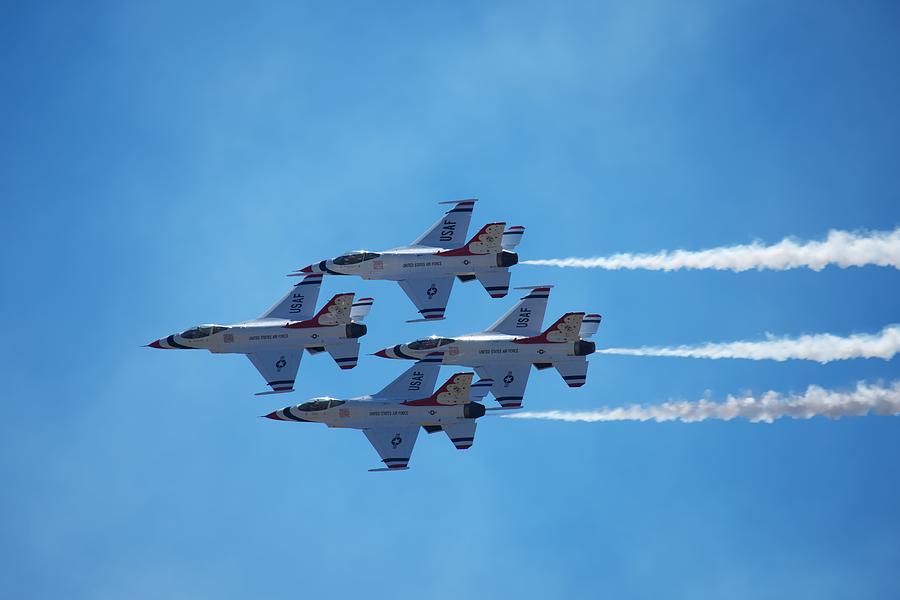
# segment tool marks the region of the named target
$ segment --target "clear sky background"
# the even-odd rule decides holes
[[[0,9],[0,173],[4,399],[0,430],[0,595],[12,598],[474,597],[677,598],[887,598],[900,596],[900,420],[880,417],[827,421],[575,424],[483,418],[472,450],[457,452],[443,436],[420,436],[409,472],[372,475],[379,459],[361,433],[258,419],[258,415],[316,395],[354,396],[378,390],[407,364],[365,356],[353,371],[341,372],[327,356],[305,357],[293,396],[254,398],[264,383],[244,357],[151,350],[141,345],[201,322],[228,323],[256,316],[288,289],[288,271],[353,248],[381,249],[411,241],[438,217],[437,201],[478,196],[473,227],[496,219],[528,227],[519,252],[522,259],[606,254],[824,236],[829,228],[891,230],[900,220],[900,12],[894,2],[708,2],[317,3],[2,3]],[[818,333],[874,332],[898,320],[898,271],[872,267],[815,272],[679,273],[580,271],[521,265],[513,270],[513,285],[554,283],[547,320],[571,309],[602,312],[600,346],[666,345]],[[594,356],[586,387],[570,391],[554,371],[533,372],[525,403],[532,409],[581,409],[772,390],[801,392],[810,384],[839,388],[898,377],[898,359],[818,364]],[[395,284],[326,277],[322,297],[347,290],[376,297],[363,352],[434,333],[452,335],[479,329],[507,309],[516,297],[492,301],[477,284],[456,285],[445,322],[407,325],[415,310]]]

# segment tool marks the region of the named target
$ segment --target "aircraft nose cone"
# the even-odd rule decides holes
[[[268,414],[264,415],[263,416],[263,417],[274,420],[281,420],[279,416],[278,418],[277,411],[274,411]]]
[[[387,353],[387,349],[382,349],[373,354],[376,356],[384,358],[391,358]]]
[[[162,345],[160,344],[160,340],[157,339],[150,343],[145,346],[159,349],[164,349]]]
[[[314,273],[313,266],[314,265],[307,265],[307,266],[301,269],[299,269],[299,272],[303,273],[308,274]]]

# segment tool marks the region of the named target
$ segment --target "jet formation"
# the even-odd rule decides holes
[[[444,432],[458,450],[473,446],[477,421],[491,410],[520,409],[532,365],[539,370],[555,368],[569,387],[580,387],[586,383],[588,360],[597,347],[590,338],[597,332],[601,319],[599,313],[567,312],[542,331],[551,285],[517,287],[528,292],[498,320],[482,331],[451,337],[429,336],[379,350],[373,354],[382,358],[414,360],[414,364],[379,392],[346,400],[325,396],[270,412],[264,417],[281,421],[324,423],[327,427],[361,429],[377,452],[384,466],[370,471],[406,470],[420,429],[430,433]],[[328,353],[341,370],[350,370],[358,364],[361,338],[368,333],[364,321],[375,301],[369,297],[354,300],[355,293],[337,293],[316,312],[319,293],[325,275],[355,275],[365,279],[397,281],[420,313],[408,323],[443,320],[454,281],[479,281],[493,299],[507,296],[510,284],[510,268],[519,262],[516,252],[525,228],[498,222],[488,223],[465,242],[476,199],[441,203],[452,205],[435,224],[408,245],[377,252],[362,250],[315,262],[289,275],[303,277],[277,303],[254,319],[226,325],[204,324],[155,340],[146,346],[161,349],[205,349],[214,354],[232,353],[245,354],[270,387],[256,396],[293,392],[303,351],[313,354]],[[476,372],[457,372],[435,391],[441,365],[468,367]],[[500,407],[488,408],[480,402],[491,392]]]

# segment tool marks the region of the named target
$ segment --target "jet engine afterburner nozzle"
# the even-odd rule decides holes
[[[513,266],[518,263],[518,255],[514,252],[504,250],[497,254],[497,266],[505,268]]]
[[[481,404],[476,402],[471,402],[464,405],[464,418],[471,419],[476,419],[485,415],[486,411],[485,407]]]
[[[362,337],[367,334],[367,326],[364,324],[353,322],[346,325],[346,337],[349,339],[354,339]]]
[[[590,355],[594,353],[596,349],[596,344],[592,341],[584,340],[580,340],[574,343],[574,356],[586,356]]]

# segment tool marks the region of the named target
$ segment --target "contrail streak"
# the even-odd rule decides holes
[[[833,361],[860,358],[877,358],[889,360],[900,352],[900,325],[889,325],[876,334],[856,334],[845,337],[828,334],[803,335],[797,338],[777,338],[770,335],[763,341],[743,341],[724,343],[707,343],[693,346],[683,345],[672,347],[649,346],[634,348],[612,348],[598,349],[597,353],[618,355],[684,357],[715,359],[729,358],[734,359],[767,360],[783,361],[792,359],[811,360],[824,364]]]
[[[891,232],[855,233],[831,229],[824,241],[799,242],[786,238],[773,245],[766,246],[758,242],[744,245],[726,246],[699,251],[678,250],[649,254],[620,253],[604,257],[525,260],[521,264],[586,268],[670,271],[686,269],[728,270],[738,272],[754,269],[759,270],[785,270],[804,267],[818,271],[829,265],[836,265],[842,268],[867,265],[888,266],[900,269],[900,227]]]
[[[779,418],[809,419],[816,416],[823,416],[831,419],[872,414],[883,416],[897,416],[900,412],[900,381],[893,381],[888,388],[878,384],[858,383],[854,390],[847,392],[828,390],[812,384],[803,394],[784,394],[770,390],[760,397],[748,396],[730,396],[722,403],[701,400],[696,402],[680,401],[648,406],[639,405],[584,411],[563,411],[521,412],[501,416],[512,419],[536,419],[572,422],[645,421],[663,422],[668,421],[697,422],[713,419],[728,421],[737,418],[743,418],[755,423],[760,422],[770,423]]]

